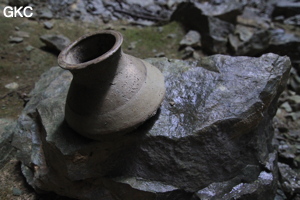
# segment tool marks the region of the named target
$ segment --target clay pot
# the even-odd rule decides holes
[[[130,131],[138,126],[155,114],[161,103],[165,95],[164,77],[157,68],[142,60],[126,54],[122,52],[121,47],[123,39],[122,35],[118,32],[114,31],[102,31],[91,34],[84,35],[64,49],[60,54],[58,58],[58,62],[61,67],[70,71],[73,75],[73,79],[71,83],[67,97],[65,109],[65,118],[68,125],[81,135],[94,139],[101,139],[101,136],[111,134]]]

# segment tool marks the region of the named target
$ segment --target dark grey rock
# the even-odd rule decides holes
[[[45,34],[47,35],[42,35],[40,38],[41,41],[46,44],[47,48],[51,49],[52,50],[60,52],[61,51],[68,45],[70,44],[70,39],[62,35],[57,35]]]
[[[167,35],[167,38],[171,39],[176,38],[177,35],[175,33],[171,33]]]
[[[294,95],[296,94],[289,96],[286,98],[286,102],[288,102],[290,104],[292,111],[300,111],[300,95]]]
[[[31,35],[27,32],[23,31],[15,31],[14,34],[16,37],[27,38],[31,37],[29,36]]]
[[[256,56],[260,55],[264,52],[269,52],[265,50],[269,47],[269,45],[271,38],[271,34],[269,30],[272,26],[271,20],[268,15],[262,12],[259,5],[256,9],[248,6],[244,8],[242,15],[237,16],[237,24],[235,28],[234,33],[229,36],[229,42],[232,49],[231,53],[235,55],[239,55]]]
[[[269,1],[263,0],[248,0],[244,3],[246,3],[246,7],[245,5],[244,10],[248,8],[252,8],[256,10],[261,14],[259,15],[263,14],[271,18],[272,12],[273,14],[274,6],[279,0],[267,0]]]
[[[105,12],[106,9],[105,8],[102,1],[100,0],[94,0],[92,1],[85,1],[86,5],[86,10],[92,14],[95,15],[100,14],[104,12]]]
[[[53,18],[54,17],[52,12],[48,7],[45,7],[41,8],[36,11],[38,15],[36,16],[40,19],[47,19],[49,20]]]
[[[260,9],[259,8],[245,7],[242,14],[238,16],[237,17],[237,23],[245,26],[256,27],[256,28],[267,29],[272,27],[272,23],[271,20],[267,14],[262,13]]]
[[[199,61],[190,62],[163,58],[146,60],[163,71],[167,90],[164,102],[156,115],[133,132],[112,140],[96,141],[82,137],[69,128],[64,120],[64,105],[67,92],[72,77],[69,72],[56,67],[45,73],[31,93],[32,98],[28,103],[18,121],[14,136],[13,145],[19,149],[18,157],[22,162],[22,171],[30,185],[40,191],[52,191],[58,194],[79,199],[134,199],[189,200],[203,193],[198,192],[208,187],[213,192],[217,188],[224,188],[225,194],[233,198],[242,199],[252,195],[252,199],[274,198],[276,181],[276,157],[271,143],[273,136],[272,119],[276,112],[277,100],[287,81],[291,62],[287,57],[280,57],[274,54],[266,54],[259,58],[237,57],[218,55],[205,58]],[[217,184],[224,182],[223,186]]]
[[[300,104],[300,95],[294,95],[287,97],[287,100],[292,104]]]
[[[34,47],[30,45],[27,45],[25,48],[25,50],[29,52],[35,49],[34,48]]]
[[[292,112],[292,109],[289,103],[288,102],[284,102],[281,106],[280,104],[280,108],[284,109],[286,112]]]
[[[284,20],[284,23],[290,25],[300,26],[300,15],[295,15],[297,16],[293,16]]]
[[[136,0],[127,0],[126,3],[131,4],[136,4],[142,7],[144,7],[149,6],[154,4],[154,0],[142,0],[144,1]]]
[[[234,23],[236,20],[237,15],[241,14],[244,6],[245,6],[245,2],[237,0],[219,0],[215,1],[207,1],[202,3],[196,2],[195,1],[195,6],[202,11],[204,15],[209,16],[216,17],[222,20],[232,23]]]
[[[287,198],[283,191],[281,189],[277,189],[277,192],[275,197],[274,200],[286,200]]]
[[[21,37],[15,37],[11,36],[10,38],[9,36],[9,42],[12,43],[19,43],[23,42],[24,39]]]
[[[43,23],[45,28],[48,29],[52,29],[54,25],[52,22],[48,21],[47,21]]]
[[[293,112],[288,114],[286,117],[290,117],[293,121],[296,121],[300,119],[300,112],[299,111],[297,112]],[[291,158],[295,158],[295,152],[292,153],[294,154],[287,154],[289,155],[284,157]]]
[[[272,15],[273,17],[280,16],[289,17],[300,14],[300,2],[296,0],[279,0],[275,5]]]
[[[285,160],[294,159],[295,157],[295,153],[296,155],[297,150],[294,146],[287,142],[280,142],[279,145],[278,149],[279,153],[279,157],[284,159]]]
[[[155,57],[165,57],[165,53],[163,52],[159,52],[155,54]]]
[[[293,170],[286,164],[282,163],[278,163],[280,178],[281,188],[282,186],[283,191],[290,195],[291,195],[298,193],[299,195],[300,191],[300,177],[298,173],[297,173]]]
[[[220,20],[216,18],[209,18],[209,33],[203,36],[202,44],[205,49],[210,53],[221,53],[226,54],[228,51],[227,47],[229,34],[233,33],[235,27],[231,24]]]
[[[288,85],[292,91],[296,92],[296,94],[300,94],[300,77],[295,69],[296,68],[292,68],[290,73],[290,77],[288,83]]]
[[[177,10],[173,13],[171,19],[180,22],[189,29],[198,31],[201,35],[201,42],[203,49],[209,53],[227,53],[228,39],[229,34],[233,33],[234,29],[234,25],[228,22],[222,20],[218,18],[204,15],[202,11],[192,3],[183,3],[178,6]]]
[[[151,26],[155,25],[155,22],[149,20],[145,20],[141,19],[135,20],[129,19],[128,22],[133,25],[142,26]]]
[[[18,196],[22,195],[23,192],[21,192],[23,191],[18,188],[14,187],[12,191],[14,196]]]
[[[185,48],[184,47],[182,59],[186,59],[192,56],[193,56],[194,51],[195,51],[192,47],[188,46]]]
[[[269,30],[252,27],[241,25],[237,25],[234,34],[229,35],[229,42],[233,50],[233,54],[238,55],[245,55],[252,56],[259,55],[265,51],[269,46],[269,44],[271,37]]]
[[[272,52],[281,55],[285,55],[289,56],[293,63],[294,62],[300,62],[300,37],[294,34],[286,32],[285,30],[281,29],[275,29],[270,32],[271,33],[271,37],[270,44],[267,50],[265,51],[270,52]]]

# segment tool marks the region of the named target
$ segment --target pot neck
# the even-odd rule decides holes
[[[117,74],[121,72],[119,71],[122,71],[123,66],[119,64],[123,58],[123,53],[120,46],[120,48],[107,58],[96,63],[93,63],[83,68],[79,69],[69,69],[69,70],[73,75],[73,82],[77,84],[89,86],[89,85],[93,85],[96,82],[111,82],[115,76]]]

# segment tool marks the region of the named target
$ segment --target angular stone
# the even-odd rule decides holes
[[[4,87],[7,89],[12,90],[17,90],[19,88],[19,84],[15,82],[13,82],[8,84],[7,83]]]
[[[184,37],[180,42],[180,45],[185,46],[191,46],[195,47],[196,46],[200,46],[200,41],[201,37],[199,33],[196,31],[190,30]]]
[[[27,38],[31,37],[29,36],[31,35],[27,32],[23,31],[15,31],[14,34],[16,37]]]
[[[225,192],[234,190],[233,197],[253,196],[261,199],[266,196],[274,198],[276,190],[272,189],[276,181],[275,153],[271,143],[273,136],[272,119],[276,112],[277,100],[287,81],[290,67],[290,59],[273,54],[267,54],[257,58],[216,55],[191,62],[161,58],[146,60],[163,71],[167,90],[165,99],[157,115],[129,134],[122,135],[116,140],[95,141],[81,136],[68,127],[64,120],[64,104],[69,85],[72,78],[70,73],[57,67],[50,70],[43,75],[30,95],[32,97],[25,108],[16,125],[13,145],[19,149],[18,157],[22,162],[22,171],[30,185],[40,191],[52,191],[58,194],[79,199],[157,199],[165,200],[184,199],[190,200],[202,189],[214,184],[236,180],[230,183]],[[241,192],[234,189],[242,188]]]
[[[70,44],[70,40],[66,37],[62,35],[57,35],[45,34],[47,35],[42,35],[40,38],[41,41],[46,44],[47,47],[52,50],[60,52],[61,51],[68,45]]]
[[[18,188],[14,187],[12,190],[14,196],[18,196],[22,195],[23,192],[21,192],[23,191]]]
[[[281,55],[285,55],[289,56],[292,61],[295,62],[300,62],[300,51],[298,50],[300,45],[300,37],[297,35],[290,33],[289,33],[282,29],[275,29],[271,31],[271,37],[270,44],[267,50],[265,51],[270,52],[272,52]]]
[[[292,109],[289,103],[288,102],[284,102],[280,107],[282,108],[287,112],[292,112]]]
[[[290,73],[290,77],[288,82],[288,86],[292,89],[290,90],[296,93],[296,94],[300,94],[300,75],[299,77],[297,70],[296,72],[295,68],[292,68]]]
[[[38,8],[37,13],[39,18],[42,19],[47,19],[49,20],[53,18],[54,17],[52,12],[48,7],[44,7],[39,9]]]
[[[95,15],[97,14],[104,13],[106,9],[105,8],[102,1],[100,0],[95,0],[93,1],[88,1],[87,5],[86,6],[86,10],[91,13]]]
[[[181,3],[178,7],[174,12],[171,17],[171,19],[177,21],[181,23],[189,29],[198,31],[201,35],[201,42],[204,50],[210,53],[224,53],[224,54],[228,52],[227,45],[228,47],[228,38],[229,34],[233,33],[234,29],[234,25],[228,22],[215,17],[208,16],[204,15],[202,10],[192,3]]]
[[[229,37],[229,42],[232,48],[235,55],[244,55],[253,56],[258,55],[263,52],[268,48],[270,40],[271,39],[270,32],[267,30],[241,25],[237,25],[234,34],[230,34]]]
[[[288,96],[287,99],[290,103],[295,104],[300,104],[300,95],[294,95],[292,96]]]
[[[267,29],[271,27],[271,20],[266,14],[262,14],[260,10],[257,7],[257,9],[249,7],[245,7],[243,11],[242,15],[237,16],[237,23],[247,26],[260,28],[265,29]]]
[[[202,11],[204,15],[209,16],[216,17],[222,20],[232,23],[234,23],[236,20],[237,15],[241,14],[244,6],[245,6],[245,3],[241,1],[237,0],[222,0],[218,1],[214,1],[201,3],[197,2],[195,2],[195,6],[198,8]]]
[[[297,173],[286,164],[282,163],[278,163],[279,170],[280,176],[280,181],[283,191],[290,195],[297,194],[295,193],[300,193],[300,177],[298,173]]]
[[[273,17],[278,16],[282,16],[289,17],[300,14],[300,2],[292,0],[293,1],[287,0],[279,0],[275,5],[272,15]]]
[[[43,23],[45,28],[48,29],[52,29],[54,25],[52,22],[48,21],[47,21]]]
[[[10,36],[9,38],[9,42],[12,43],[19,43],[23,42],[24,39],[21,37],[16,37]]]
[[[300,14],[298,15],[296,15],[291,17],[284,20],[284,23],[290,25],[300,26]]]

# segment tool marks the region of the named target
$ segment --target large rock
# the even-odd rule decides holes
[[[22,171],[30,185],[39,191],[52,191],[58,194],[80,199],[171,199],[199,199],[208,194],[206,200],[221,197],[225,199],[231,198],[240,199],[274,199],[277,181],[276,157],[271,143],[273,136],[272,119],[276,112],[276,103],[287,82],[290,66],[289,58],[267,53],[259,58],[237,57],[218,55],[191,62],[161,58],[147,60],[163,72],[167,89],[166,96],[158,113],[136,130],[113,140],[96,141],[82,137],[69,128],[64,119],[64,105],[67,92],[72,77],[70,73],[57,67],[51,69],[43,75],[31,94],[31,98],[18,121],[15,131],[13,145],[19,149],[19,158],[22,162]]]

